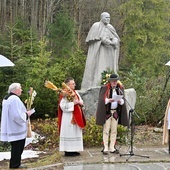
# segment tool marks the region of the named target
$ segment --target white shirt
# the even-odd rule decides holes
[[[3,99],[2,106],[1,125],[1,136],[0,140],[3,141],[8,141],[8,142],[20,140],[26,138],[27,132],[27,119],[26,121],[27,116],[26,115],[26,111],[27,111],[25,106],[18,96],[16,95],[12,95],[8,98],[7,99]]]
[[[118,106],[118,102],[117,101],[113,101],[111,104],[111,109],[113,109],[113,110],[117,108]],[[112,97],[117,94],[115,90],[116,89],[113,89],[112,96]],[[109,99],[107,97],[105,100],[105,104],[108,104],[109,103]],[[120,105],[123,105],[124,103],[124,99],[121,99],[120,101]]]

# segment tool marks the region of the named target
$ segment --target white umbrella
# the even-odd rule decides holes
[[[12,66],[16,65],[14,63],[9,60],[9,59],[0,54],[0,67]]]
[[[164,65],[170,66],[170,61],[169,61]]]

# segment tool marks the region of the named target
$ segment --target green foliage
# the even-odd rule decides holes
[[[136,119],[137,123],[147,123],[151,124],[156,125],[158,121],[162,118],[164,114],[165,106],[168,100],[168,87],[163,91],[164,79],[166,74],[164,65],[170,58],[169,54],[170,45],[169,38],[170,34],[169,29],[170,29],[169,18],[170,10],[169,12],[170,1],[166,0],[162,0],[158,1],[154,0],[130,0],[121,5],[119,9],[122,15],[124,25],[123,28],[123,36],[121,37],[123,54],[125,56],[121,62],[120,69],[123,75],[124,85],[128,88],[134,88],[137,93],[136,111],[140,114],[141,119]]]
[[[128,128],[122,125],[118,125],[117,132],[117,140],[116,141],[118,145],[124,145],[128,144],[129,140],[128,138],[129,130]]]
[[[124,79],[124,83],[127,87],[134,88],[135,88],[136,91],[140,92],[140,94],[146,93],[145,92],[145,86],[147,82],[150,79],[144,76],[143,75],[143,74],[139,67],[136,67],[135,63],[132,67],[133,68],[129,71],[127,77],[126,75],[126,79]]]
[[[20,19],[19,19],[12,25],[7,25],[5,34],[0,37],[0,48],[2,52],[1,53],[8,57],[11,60],[15,63],[18,59],[20,59],[24,56],[28,56],[32,55],[33,56],[36,51],[37,37],[36,32],[32,30],[24,20]]]
[[[87,146],[101,146],[102,144],[102,126],[100,126],[96,125],[95,120],[95,119],[96,118],[92,117],[88,119],[86,123],[87,123],[87,124],[84,130],[83,135],[84,145]]]
[[[84,144],[84,145],[88,147],[97,146],[102,146],[103,144],[103,138],[102,140],[103,132],[103,127],[101,126],[96,125],[96,122],[94,117],[90,117],[87,121],[87,124],[84,130],[83,136]],[[125,127],[121,125],[118,125],[117,136],[117,144],[122,145],[122,144],[126,144],[127,142],[127,137],[128,129]]]
[[[34,107],[36,107],[36,112],[33,117],[44,117],[45,113],[49,113],[53,118],[56,114],[56,106],[57,96],[53,93],[49,92],[44,86],[44,82],[46,78],[47,79],[49,71],[48,68],[51,53],[46,51],[45,49],[46,45],[46,40],[38,42],[36,47],[37,49],[37,54],[33,56],[29,56],[29,58],[25,57],[24,57],[16,62],[16,66],[14,67],[14,71],[17,73],[21,72],[21,75],[18,75],[18,80],[23,86],[24,92],[21,99],[25,100],[26,98],[25,94],[26,95],[29,88],[29,87],[33,87],[36,90],[37,94],[34,104]],[[45,97],[48,96],[48,98]],[[44,106],[46,107],[41,107]]]
[[[112,73],[113,75],[113,71],[108,68],[102,72],[101,75],[101,85],[103,85],[107,83],[108,82],[108,78],[109,78]]]
[[[50,47],[53,52],[53,53],[55,56],[59,56],[61,58],[68,58],[69,54],[70,56],[70,50],[71,52],[75,45],[74,22],[73,21],[66,11],[63,11],[56,14],[54,19],[54,23],[50,24],[49,29],[49,35],[48,37],[51,42],[51,43]]]
[[[131,68],[132,64],[135,63],[137,67],[140,67],[140,70],[144,73],[146,77],[150,77],[150,75],[157,76],[161,72],[162,68],[162,64],[169,59],[169,50],[170,44],[168,39],[169,35],[169,27],[170,29],[169,20],[169,1],[165,1],[145,0],[140,0],[136,1],[134,0],[130,0],[123,4],[120,9],[124,16],[124,35],[122,39],[123,45],[123,51],[125,56],[124,61],[124,68]]]
[[[34,102],[34,106],[32,106],[36,108],[36,113],[32,117],[33,119],[38,117],[41,118],[45,118],[47,114],[50,117],[56,117],[58,95],[54,92],[44,87],[44,81],[49,80],[53,82],[57,87],[60,87],[65,78],[69,76],[74,77],[77,84],[77,88],[80,88],[84,68],[85,58],[84,53],[80,50],[75,48],[74,52],[70,53],[66,60],[62,58],[54,60],[52,56],[52,52],[47,50],[47,41],[45,38],[38,42],[35,32],[34,34],[31,28],[27,28],[27,24],[22,21],[17,21],[17,23],[12,26],[8,27],[9,34],[6,38],[6,46],[0,46],[0,48],[8,49],[4,54],[5,56],[10,55],[9,59],[10,59],[15,63],[15,67],[9,68],[2,68],[0,71],[0,76],[2,81],[0,88],[2,92],[1,100],[6,94],[7,88],[12,82],[17,82],[21,83],[23,89],[23,93],[21,97],[24,102],[27,97],[27,92],[29,87],[33,87],[37,93],[36,99]]]
[[[84,71],[85,62],[86,58],[84,54],[81,50],[76,49],[74,53],[73,52],[69,59],[63,61],[62,67],[65,71],[65,76],[68,77],[73,77],[75,79],[76,85],[76,89],[80,89],[81,87],[81,83]]]
[[[58,148],[59,142],[59,135],[57,122],[58,120],[57,119],[47,118],[45,120],[43,119],[38,119],[35,121],[31,121],[32,129],[32,130],[40,135],[39,137],[38,135],[36,141],[39,141],[36,143],[32,142],[33,147],[37,148],[41,150]],[[96,125],[94,117],[89,117],[91,118],[87,119],[86,126],[83,130],[83,140],[84,146],[89,147],[94,147],[94,146],[98,147],[103,146],[102,133],[102,126],[100,126]],[[118,125],[117,138],[117,145],[126,145],[129,139],[128,138],[129,131],[128,128],[121,125]],[[0,142],[0,151],[5,151],[10,150],[10,144],[7,142]]]
[[[36,132],[42,136],[38,138],[38,146],[35,142],[35,146],[39,148],[40,150],[51,149],[56,148],[58,146],[59,140],[59,135],[57,125],[57,120],[55,119],[48,118],[44,120],[40,119],[37,119],[37,121],[32,123],[33,127],[32,130]],[[42,137],[44,138],[41,138]]]
[[[0,141],[0,152],[10,151],[11,150],[11,146],[9,142],[4,142]]]
[[[170,83],[167,84],[167,88],[163,90],[163,88],[165,81],[165,75],[163,78],[161,75],[154,79],[145,77],[140,69],[134,65],[133,64],[133,68],[128,73],[125,77],[127,78],[123,80],[126,87],[135,89],[137,93],[137,96],[135,109],[138,114],[141,118],[139,120],[136,116],[135,119],[135,123],[138,124],[148,124],[157,125],[158,122],[164,117],[164,113],[167,102],[169,98],[169,93]]]
[[[48,37],[40,40],[37,36],[37,32],[30,27],[26,20],[20,18],[4,28],[3,33],[0,33],[0,47],[1,53],[15,63],[15,67],[0,68],[0,77],[1,81],[0,86],[1,93],[0,98],[2,100],[7,91],[7,87],[13,82],[21,82],[23,89],[23,95],[21,96],[23,101],[26,99],[27,90],[31,85],[38,92],[34,104],[36,111],[32,118],[42,117],[43,118],[56,116],[58,96],[52,91],[44,87],[44,80],[48,79],[53,82],[56,86],[60,87],[65,78],[69,76],[74,77],[77,85],[76,88],[80,90],[86,58],[84,52],[77,48],[76,43],[76,25],[75,24],[76,16],[69,15],[66,11],[60,9],[55,16],[54,22],[49,26]],[[121,34],[121,44],[120,69],[119,74],[126,88],[134,88],[137,93],[136,111],[140,114],[141,119],[136,121],[138,123],[154,123],[160,120],[164,113],[165,107],[169,98],[168,94],[169,94],[170,85],[164,81],[166,73],[164,65],[169,59],[170,52],[169,31],[170,0],[137,0],[128,0],[130,1],[119,2],[115,3],[119,6],[115,11],[121,15],[118,25],[122,25],[122,30],[118,29]],[[70,19],[74,17],[74,21]],[[103,76],[107,76],[105,72]],[[90,25],[85,23],[84,25]]]

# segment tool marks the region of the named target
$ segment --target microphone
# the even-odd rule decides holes
[[[116,90],[118,90],[121,96],[122,95],[124,94],[122,90],[118,87],[116,87]]]

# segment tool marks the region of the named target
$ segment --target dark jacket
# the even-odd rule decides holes
[[[110,87],[111,89],[110,83],[107,84],[102,86],[100,90],[99,95],[98,103],[96,115],[96,124],[99,125],[104,125],[106,121],[106,114],[111,110],[108,110],[109,106],[109,104],[105,105],[105,98],[108,97],[108,93],[110,92]],[[118,125],[119,124],[126,126],[129,126],[129,121],[127,113],[127,111],[125,103],[122,105],[118,104],[117,111],[119,117],[118,121]],[[124,94],[124,90],[122,85],[118,83],[116,88],[115,89],[117,94],[120,95],[125,95],[121,93],[123,92]]]

